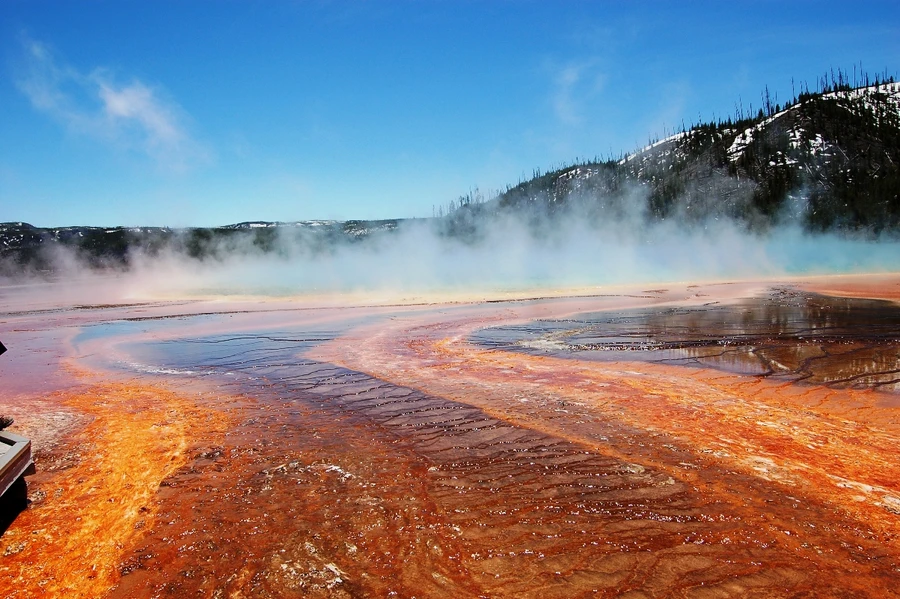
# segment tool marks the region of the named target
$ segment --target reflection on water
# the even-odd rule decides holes
[[[536,321],[527,325],[486,329],[472,336],[476,342],[499,348],[551,353],[562,356],[576,352],[580,359],[619,360],[638,360],[680,365],[711,367],[737,373],[789,379],[838,387],[873,387],[893,391],[900,391],[900,305],[884,301],[829,297],[780,289],[767,297],[744,300],[736,303],[662,309],[642,309],[625,312],[584,314],[576,318]]]

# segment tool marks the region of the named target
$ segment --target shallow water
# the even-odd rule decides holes
[[[640,361],[696,367],[710,367],[730,372],[840,387],[877,388],[886,391],[900,392],[900,305],[887,301],[831,297],[781,288],[764,297],[725,303],[714,302],[698,307],[645,308],[628,311],[581,314],[562,319],[545,319],[509,327],[492,327],[477,332],[471,337],[474,342],[498,349],[609,361]]]
[[[87,596],[136,597],[583,597],[893,597],[900,570],[900,469],[895,460],[900,433],[897,414],[869,391],[825,388],[808,376],[803,387],[786,380],[744,376],[747,366],[727,367],[676,352],[698,349],[672,344],[732,338],[766,350],[781,338],[795,344],[821,312],[797,295],[773,312],[762,300],[728,306],[677,307],[686,294],[657,292],[643,299],[612,297],[390,308],[364,311],[291,311],[266,316],[226,313],[132,321],[102,321],[73,338],[80,362],[130,385],[163,385],[194,406],[190,412],[169,398],[145,424],[148,431],[178,423],[186,429],[178,465],[162,478],[153,495],[120,516],[134,532],[120,541],[108,581]],[[825,316],[816,343],[826,345],[866,324],[869,348],[886,348],[893,323],[875,307],[861,318],[851,315],[861,304],[849,303],[843,317]],[[44,497],[30,508],[34,516],[53,511],[59,474],[47,471],[30,488]],[[92,510],[102,484],[77,492],[81,456],[57,471],[74,473],[71,509]],[[623,351],[620,357],[652,355],[650,362],[609,362],[612,352],[587,346],[609,342],[667,346]],[[9,552],[30,536],[26,517],[0,543],[7,564],[28,552]],[[91,412],[97,426],[125,409],[109,397]],[[197,413],[220,414],[228,423],[210,426]],[[634,303],[646,306],[638,313],[623,310]],[[542,336],[546,345],[523,346]],[[77,540],[77,526],[64,533]]]
[[[595,423],[593,433],[619,449],[617,457],[489,414],[477,408],[382,381],[362,373],[303,358],[303,351],[330,337],[328,332],[285,332],[218,336],[142,345],[144,372],[200,374],[230,393],[251,395],[258,403],[222,444],[196,450],[192,464],[164,481],[160,524],[123,563],[120,593],[131,596],[159,587],[176,597],[234,587],[253,597],[298,592],[327,596],[575,596],[581,594],[614,595],[630,590],[670,596],[703,592],[713,596],[767,594],[785,587],[823,592],[832,587],[811,576],[805,561],[825,563],[838,574],[885,586],[892,575],[889,569],[881,573],[868,562],[883,550],[855,524],[815,501],[792,499],[747,476],[708,465],[689,478],[676,479],[665,469],[645,466],[645,444],[665,445],[669,463],[694,461],[690,451],[672,444],[676,441],[617,423]],[[847,547],[847,538],[866,545],[861,556]],[[626,456],[631,452],[644,455],[632,463]]]

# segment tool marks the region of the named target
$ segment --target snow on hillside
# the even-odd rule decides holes
[[[830,92],[819,97],[819,99],[834,100],[862,100],[862,107],[877,116],[879,108],[885,99],[892,105],[894,112],[900,112],[900,83],[886,83],[848,90]],[[741,157],[744,151],[752,142],[755,135],[783,116],[795,110],[801,105],[814,100],[806,100],[798,104],[794,104],[746,129],[735,137],[734,141],[728,151],[729,160],[734,163]],[[810,143],[810,151],[817,155],[823,153],[827,148],[823,138],[817,134],[815,139]],[[795,150],[800,148],[801,131],[793,127],[789,134],[792,139],[792,145]]]
[[[652,143],[642,148],[636,152],[628,155],[618,162],[621,166],[629,162],[633,159],[654,149],[663,145],[674,142],[691,135],[692,131],[688,131],[684,132],[680,132]]]
[[[815,97],[820,99],[849,100],[855,101],[862,100],[861,106],[876,115],[886,100],[892,107],[895,112],[900,113],[900,83],[880,83],[880,84],[848,90],[831,92]],[[766,118],[736,134],[732,143],[727,152],[730,161],[735,162],[740,159],[745,149],[753,142],[755,135],[794,110],[802,104],[794,104]],[[618,164],[623,165],[642,159],[668,145],[678,146],[675,142],[683,140],[692,135],[695,131],[686,131],[677,133],[652,143],[621,159]],[[820,134],[816,134],[809,142],[808,150],[814,155],[819,155],[827,151],[828,145]],[[789,133],[792,140],[792,149],[801,149],[801,132],[794,127]],[[733,130],[721,130],[723,134],[733,133]]]

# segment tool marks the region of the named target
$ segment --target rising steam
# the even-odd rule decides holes
[[[576,202],[549,215],[545,209],[489,212],[476,219],[466,235],[447,234],[446,219],[402,221],[396,230],[373,233],[363,240],[334,242],[324,247],[292,227],[278,227],[274,246],[263,251],[246,236],[233,238],[210,250],[208,258],[198,259],[172,248],[151,254],[133,249],[128,271],[90,270],[77,256],[57,251],[54,300],[87,303],[207,296],[257,296],[282,297],[357,293],[370,298],[398,299],[442,295],[489,295],[493,293],[592,287],[619,284],[890,271],[899,268],[900,244],[896,239],[864,239],[835,234],[805,233],[794,218],[784,218],[782,224],[763,233],[748,231],[746,224],[718,215],[688,223],[684,217],[650,222],[641,207],[646,205],[638,187],[615,210],[589,211]],[[34,286],[21,282],[0,288],[7,298]]]

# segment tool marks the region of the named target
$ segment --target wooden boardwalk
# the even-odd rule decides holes
[[[34,463],[32,457],[30,440],[17,434],[6,431],[0,431],[0,496],[5,495],[15,483],[25,476],[34,472]]]

